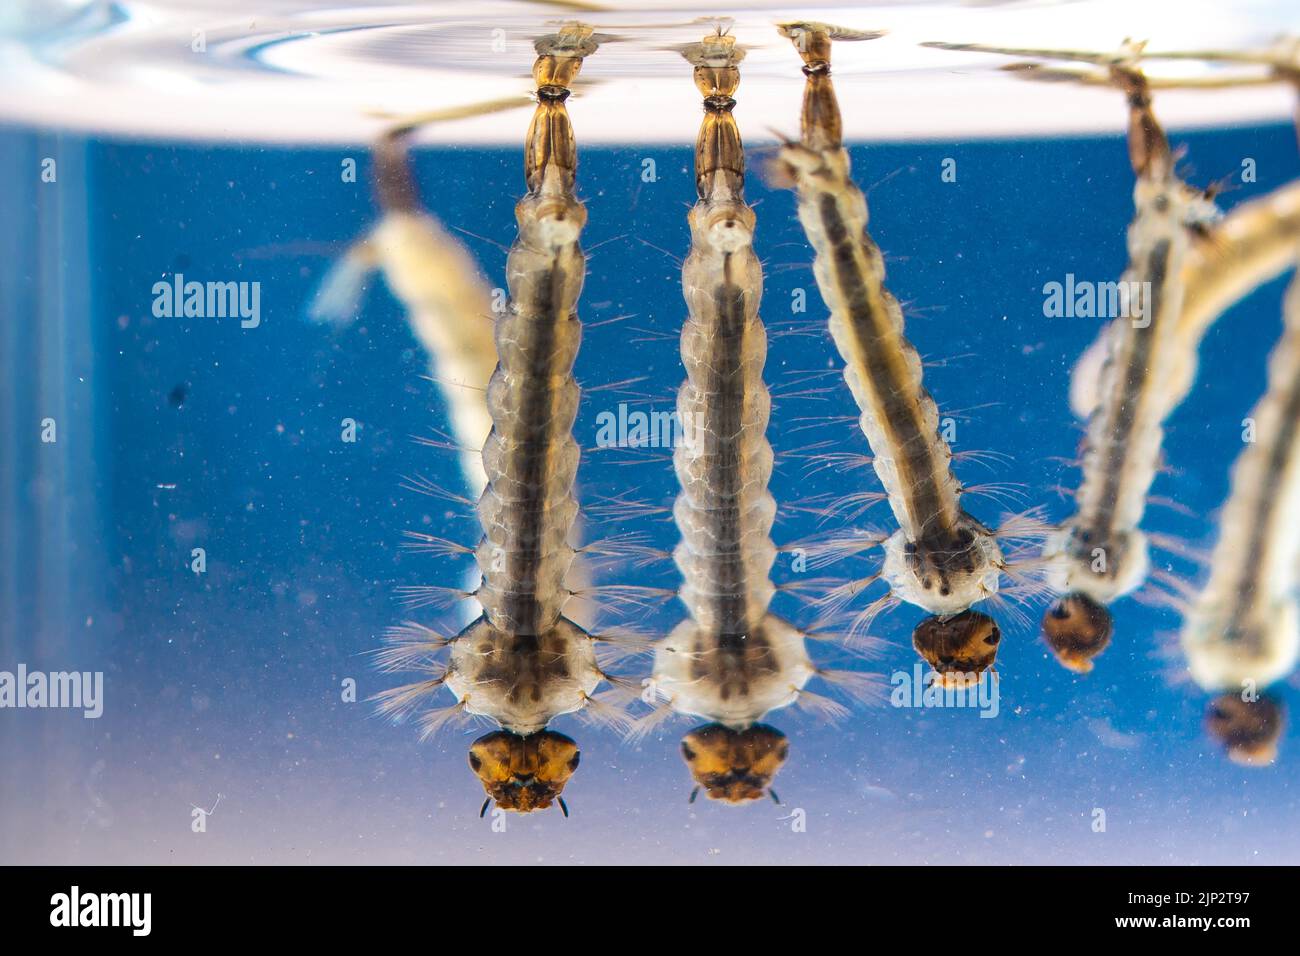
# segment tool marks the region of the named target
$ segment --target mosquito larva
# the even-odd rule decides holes
[[[796,190],[799,217],[815,253],[814,270],[821,295],[830,311],[829,328],[845,364],[844,377],[860,409],[860,425],[871,446],[874,465],[900,529],[886,541],[882,573],[893,595],[935,614],[954,615],[995,594],[1007,565],[994,533],[961,508],[962,489],[951,469],[951,450],[940,435],[938,409],[923,384],[919,354],[904,335],[902,308],[884,286],[884,265],[880,251],[868,233],[866,197],[850,177],[849,153],[843,148],[840,113],[830,74],[831,43],[836,39],[870,39],[881,34],[852,32],[816,23],[789,23],[779,26],[802,56],[806,78],[800,143],[788,143],[780,150],[776,168]]]
[[[408,715],[443,685],[457,698],[453,707],[427,711],[421,717],[426,735],[460,713],[494,718],[503,728],[473,743],[469,763],[499,808],[524,812],[547,807],[556,801],[578,763],[577,747],[569,738],[545,729],[555,716],[587,709],[598,719],[619,720],[619,711],[593,696],[602,681],[613,681],[598,665],[593,644],[599,640],[562,615],[571,593],[564,583],[575,554],[568,540],[579,510],[573,492],[580,452],[572,432],[580,392],[572,373],[582,333],[576,309],[587,262],[578,242],[587,214],[575,195],[576,145],[564,102],[585,58],[595,52],[601,40],[587,26],[571,23],[536,42],[537,106],[527,135],[525,161],[527,192],[515,208],[520,233],[507,259],[508,308],[496,320],[497,365],[486,392],[493,425],[482,450],[487,484],[477,507],[484,534],[475,554],[484,580],[475,593],[484,613],[453,638],[441,639],[415,627],[400,628],[380,661],[393,669],[424,665],[433,677],[380,695],[382,713]],[[451,650],[442,670],[427,662],[445,645]]]
[[[1134,193],[1135,215],[1128,229],[1129,264],[1119,288],[1141,291],[1127,298],[1124,315],[1113,322],[1107,335],[1107,354],[1099,375],[1100,403],[1089,418],[1083,456],[1083,480],[1076,494],[1076,512],[1049,540],[1045,550],[1051,585],[1064,596],[1043,616],[1043,632],[1050,647],[1064,666],[1084,673],[1109,642],[1113,625],[1106,605],[1141,586],[1149,569],[1148,541],[1139,527],[1156,472],[1163,438],[1163,422],[1176,402],[1170,387],[1187,379],[1196,353],[1184,351],[1178,327],[1184,300],[1182,278],[1192,246],[1218,214],[1207,194],[1191,188],[1178,177],[1168,142],[1152,111],[1149,82],[1138,66],[1143,44],[1127,42],[1115,56],[963,46],[1003,54],[1067,59],[1101,65],[1101,71],[1078,73],[1023,64],[1010,66],[1027,77],[1116,85],[1126,94],[1129,108],[1129,156],[1137,178]]]
[[[735,803],[762,797],[789,752],[782,732],[757,723],[770,711],[796,703],[824,711],[840,706],[803,688],[816,674],[848,687],[855,678],[817,669],[810,660],[803,633],[768,609],[775,590],[769,574],[778,553],[770,535],[777,507],[768,489],[774,455],[766,436],[771,400],[763,376],[768,341],[759,313],[763,276],[753,244],[756,215],[744,200],[744,153],[733,111],[744,51],[720,31],[683,50],[706,110],[696,142],[695,164],[698,200],[690,212],[691,250],[682,268],[682,285],[688,313],[681,335],[681,357],[688,376],[678,392],[678,420],[688,424],[687,439],[674,450],[674,465],[681,488],[673,513],[682,538],[673,553],[683,579],[679,595],[689,614],[656,649],[653,688],[667,702],[655,716],[673,711],[710,720],[684,738],[681,751],[698,785],[712,798]]]
[[[777,553],[770,534],[777,507],[768,488],[774,457],[766,435],[771,400],[763,376],[767,342],[758,310],[762,291],[762,268],[752,246],[756,215],[744,200],[744,154],[732,111],[743,51],[730,35],[710,36],[683,51],[704,100],[705,114],[696,143],[696,180],[699,199],[690,212],[691,248],[681,273],[688,314],[681,333],[681,357],[688,376],[678,392],[678,419],[690,425],[687,437],[674,451],[674,465],[681,488],[673,512],[681,537],[673,556],[683,578],[679,596],[690,615],[656,651],[656,689],[679,711],[704,716],[741,730],[770,710],[791,703],[813,670],[795,629],[768,611],[775,590],[769,575]]]
[[[1210,577],[1186,614],[1181,640],[1191,676],[1203,689],[1219,694],[1208,707],[1207,726],[1235,761],[1256,766],[1273,762],[1282,728],[1281,703],[1260,691],[1294,672],[1300,653],[1300,608],[1296,602],[1300,583],[1300,279],[1293,281],[1286,297],[1284,334],[1270,357],[1267,392],[1249,415],[1256,432],[1233,466],[1231,490],[1220,516],[1220,535],[1212,556]]]
[[[697,142],[696,165],[699,200],[691,213],[692,248],[683,270],[683,289],[690,313],[682,333],[682,359],[689,376],[679,392],[679,417],[694,423],[697,441],[679,446],[674,457],[682,491],[674,510],[683,539],[674,554],[684,580],[681,597],[691,614],[659,649],[656,659],[656,684],[675,710],[715,721],[688,734],[681,748],[698,782],[712,797],[735,802],[760,796],[788,754],[788,744],[778,730],[755,723],[770,711],[796,702],[822,712],[837,712],[838,705],[803,689],[815,674],[847,688],[856,686],[854,676],[815,668],[808,656],[803,634],[768,609],[774,591],[769,575],[777,551],[770,537],[776,507],[767,487],[773,461],[765,433],[771,402],[762,376],[767,338],[757,312],[762,289],[761,268],[752,247],[754,215],[743,199],[744,155],[732,113],[741,52],[731,37],[718,35],[685,50],[707,110]]]

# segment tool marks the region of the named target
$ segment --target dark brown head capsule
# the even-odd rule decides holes
[[[496,731],[478,738],[471,746],[468,759],[471,767],[482,783],[489,799],[502,809],[523,813],[546,809],[556,802],[564,809],[561,793],[579,764],[580,755],[576,743],[565,735],[546,730],[527,735],[521,735],[506,731]]]
[[[913,639],[914,648],[935,671],[941,683],[947,686],[964,686],[978,681],[980,676],[994,664],[1001,636],[999,627],[991,617],[973,610],[967,610],[953,616],[932,616],[921,621],[914,630]]]
[[[681,747],[682,755],[697,785],[691,796],[692,803],[702,787],[710,799],[737,804],[761,798],[765,793],[775,797],[771,792],[772,781],[788,757],[789,745],[784,733],[766,725],[755,725],[743,730],[735,730],[716,723],[701,726],[688,733],[683,739]]]
[[[1058,601],[1043,615],[1042,626],[1044,638],[1060,663],[1071,671],[1082,674],[1093,670],[1093,661],[1110,643],[1113,630],[1113,618],[1106,607],[1081,593],[1071,593]]]
[[[1213,699],[1207,707],[1205,725],[1210,736],[1223,746],[1228,756],[1233,762],[1248,766],[1267,766],[1276,759],[1279,741],[1285,725],[1284,708],[1280,701],[1268,695],[1262,695],[1253,700],[1246,700],[1237,692],[1223,694]]]

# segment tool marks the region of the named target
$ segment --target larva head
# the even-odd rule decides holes
[[[978,681],[983,673],[994,664],[1001,636],[999,627],[991,617],[973,610],[967,610],[953,616],[932,616],[921,621],[914,630],[913,639],[914,648],[933,669],[942,685],[953,687],[970,685]]]
[[[546,730],[527,735],[520,735],[506,731],[497,731],[478,738],[470,747],[469,764],[481,781],[488,796],[501,809],[524,813],[549,808],[556,800],[567,815],[561,793],[579,764],[580,753],[575,742],[565,735]]]
[[[684,736],[681,747],[682,754],[697,785],[691,799],[703,788],[710,799],[737,804],[759,799],[770,792],[771,782],[788,757],[789,745],[784,734],[772,727],[760,724],[741,730],[734,730],[717,723],[699,727]]]
[[[1248,701],[1238,692],[1221,694],[1209,703],[1206,715],[1206,728],[1211,737],[1221,744],[1232,761],[1245,766],[1267,766],[1276,759],[1279,740],[1284,727],[1284,712],[1281,702],[1265,694]]]
[[[1113,618],[1106,606],[1081,593],[1068,594],[1052,605],[1044,615],[1042,622],[1043,635],[1058,661],[1066,668],[1080,674],[1090,672],[1093,667],[1092,660],[1108,646],[1113,632]]]

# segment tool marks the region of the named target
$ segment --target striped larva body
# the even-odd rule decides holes
[[[1285,301],[1285,331],[1270,357],[1267,391],[1250,414],[1255,433],[1233,465],[1231,491],[1220,515],[1220,535],[1212,556],[1210,579],[1189,608],[1181,637],[1191,676],[1202,688],[1212,691],[1261,689],[1291,674],[1300,653],[1300,609],[1297,605],[1300,577],[1300,280],[1293,280]]]
[[[845,365],[844,378],[861,412],[860,425],[873,451],[873,464],[900,528],[886,543],[882,574],[895,596],[937,614],[956,614],[997,592],[1004,561],[994,534],[961,507],[961,487],[951,469],[951,450],[940,435],[938,409],[923,384],[920,357],[904,334],[902,308],[884,286],[884,265],[880,251],[868,234],[866,197],[851,179],[849,157],[842,144],[839,108],[831,82],[829,59],[832,39],[871,37],[846,33],[824,25],[800,23],[781,26],[803,57],[807,79],[802,115],[802,141],[783,146],[777,164],[796,190],[799,219],[815,252],[814,271],[820,292],[830,312],[829,328]]]
[[[690,435],[674,449],[674,466],[681,488],[673,513],[682,538],[673,554],[684,581],[679,595],[697,626],[707,635],[745,635],[763,624],[774,590],[769,574],[777,553],[770,534],[777,508],[768,488],[774,457],[766,436],[771,400],[762,376],[768,344],[758,311],[762,290],[761,266],[752,246],[755,218],[743,196],[743,151],[731,110],[738,72],[733,62],[739,58],[731,37],[717,36],[689,48],[706,101],[706,114],[697,144],[697,181],[700,198],[689,214],[692,244],[681,274],[688,313],[681,335],[681,355],[688,377],[678,391],[678,419],[690,425]]]
[[[735,804],[761,797],[788,755],[788,743],[780,731],[758,723],[767,713],[796,703],[815,706],[824,699],[803,689],[814,675],[840,679],[813,667],[801,632],[768,609],[775,591],[770,575],[777,551],[770,535],[777,508],[768,488],[774,456],[766,435],[771,403],[763,375],[767,349],[766,333],[758,313],[762,290],[762,270],[752,245],[756,218],[744,198],[744,153],[732,111],[743,51],[721,32],[683,50],[704,100],[705,114],[696,144],[697,202],[688,215],[692,245],[681,274],[688,314],[679,340],[687,378],[678,392],[678,420],[689,424],[687,439],[674,450],[674,465],[681,489],[673,510],[681,538],[673,554],[684,581],[678,594],[689,614],[656,649],[652,687],[666,703],[661,711],[701,717],[710,722],[686,734],[681,751],[697,783],[712,798]]]
[[[756,217],[744,198],[744,153],[732,111],[742,55],[731,36],[709,36],[684,51],[706,103],[696,148],[697,202],[689,213],[691,249],[682,269],[682,288],[688,312],[679,344],[687,376],[678,393],[678,419],[689,424],[688,439],[674,449],[674,466],[681,489],[673,509],[680,538],[673,557],[683,577],[679,597],[690,615],[657,647],[653,681],[657,692],[676,712],[703,717],[738,731],[751,726],[769,710],[791,704],[812,670],[800,633],[768,611],[775,590],[769,575],[777,553],[770,534],[777,507],[768,489],[774,456],[766,435],[771,400],[763,376],[767,346],[765,330],[758,313],[762,290],[762,269],[752,245]]]
[[[576,309],[587,262],[578,242],[587,214],[575,195],[576,145],[564,101],[585,57],[596,51],[598,40],[586,26],[567,23],[558,33],[536,41],[537,107],[527,135],[525,162],[527,192],[515,207],[519,235],[507,258],[508,307],[496,320],[495,338],[498,363],[486,390],[492,425],[481,455],[487,483],[477,507],[483,535],[475,554],[483,579],[475,594],[483,614],[451,640],[447,665],[433,679],[383,694],[382,710],[398,715],[412,710],[444,684],[458,699],[453,707],[424,715],[426,734],[452,715],[463,713],[490,717],[505,729],[476,742],[470,761],[488,793],[503,809],[525,811],[551,806],[578,762],[573,742],[544,729],[556,715],[605,706],[592,698],[597,686],[606,678],[595,658],[594,637],[562,614],[571,593],[565,583],[575,552],[569,541],[579,510],[573,493],[580,451],[572,433],[580,392],[572,373],[582,334]],[[384,663],[398,667],[428,658],[440,645],[417,637],[389,651]],[[540,785],[539,768],[549,767],[547,786]]]

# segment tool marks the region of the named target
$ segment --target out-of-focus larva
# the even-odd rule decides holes
[[[1297,605],[1298,571],[1300,567],[1300,280],[1295,280],[1286,297],[1284,334],[1270,356],[1267,391],[1248,417],[1255,432],[1233,466],[1231,492],[1221,512],[1219,540],[1213,552],[1210,577],[1188,611],[1182,633],[1182,644],[1193,680],[1208,691],[1259,690],[1292,673],[1300,656],[1300,609]]]
[[[1151,108],[1151,85],[1139,67],[1144,44],[1126,41],[1116,53],[1105,55],[1068,51],[1023,50],[955,44],[947,47],[1088,63],[1088,72],[1049,68],[1035,62],[1007,66],[1026,78],[1117,86],[1127,96],[1129,115],[1128,148],[1136,179],[1134,194],[1135,215],[1128,229],[1129,265],[1119,283],[1120,290],[1139,290],[1124,297],[1124,313],[1114,321],[1106,335],[1107,353],[1099,374],[1099,403],[1089,418],[1083,455],[1083,480],[1075,495],[1077,511],[1049,540],[1045,550],[1051,584],[1063,596],[1043,617],[1044,636],[1060,662],[1070,669],[1085,673],[1109,642],[1113,626],[1107,604],[1143,585],[1149,570],[1148,539],[1139,528],[1157,470],[1163,439],[1163,422],[1179,399],[1170,390],[1189,380],[1196,350],[1178,333],[1184,298],[1182,279],[1192,249],[1219,215],[1207,193],[1191,188],[1178,177],[1169,143]]]
[[[681,750],[697,783],[711,798],[736,803],[762,796],[789,751],[783,734],[758,722],[768,712],[797,702],[820,710],[840,707],[803,688],[818,673],[847,687],[854,678],[818,670],[810,660],[803,633],[768,609],[775,590],[769,574],[778,553],[770,535],[777,508],[768,487],[774,455],[766,436],[771,401],[763,376],[768,341],[759,313],[763,272],[753,246],[755,215],[744,199],[744,154],[733,112],[743,50],[720,30],[683,50],[706,108],[696,144],[697,202],[690,212],[691,248],[681,274],[688,315],[681,334],[681,356],[688,376],[678,392],[678,415],[688,436],[674,451],[674,464],[681,488],[673,513],[682,537],[673,554],[683,579],[679,595],[690,615],[657,647],[652,686],[665,703],[655,717],[672,712],[704,717],[712,722],[687,734]]]
[[[1256,767],[1273,763],[1284,727],[1284,709],[1281,701],[1259,690],[1293,672],[1300,654],[1300,478],[1300,277],[1293,280],[1284,302],[1284,331],[1270,358],[1267,391],[1250,416],[1254,438],[1234,463],[1230,495],[1220,515],[1220,537],[1212,556],[1210,579],[1188,608],[1181,637],[1191,677],[1206,690],[1223,691],[1208,704],[1205,727],[1235,762]],[[1296,183],[1258,202],[1259,211],[1244,221],[1238,241],[1246,249],[1221,267],[1238,266],[1238,275],[1209,273],[1207,301],[1217,308],[1270,277],[1264,264],[1275,272],[1295,262],[1298,247],[1294,233]],[[1300,137],[1300,38],[1286,37],[1266,50],[1182,52],[1165,57],[1268,66],[1269,73],[1243,82],[1288,82],[1297,92],[1296,127]]]
[[[400,717],[418,710],[443,685],[457,698],[453,707],[425,711],[420,718],[426,735],[459,714],[482,715],[497,721],[504,730],[476,741],[469,761],[490,795],[502,809],[524,812],[551,806],[579,762],[573,741],[545,729],[554,716],[579,711],[616,723],[623,714],[594,695],[601,682],[614,680],[597,663],[594,644],[600,640],[562,615],[571,593],[564,583],[575,554],[569,538],[579,510],[573,492],[580,452],[572,432],[580,393],[572,373],[582,333],[576,309],[587,262],[578,242],[587,214],[575,195],[576,145],[564,102],[583,62],[601,42],[588,26],[571,23],[536,42],[537,107],[527,136],[525,163],[527,192],[515,209],[520,232],[507,260],[508,307],[495,323],[498,364],[486,391],[493,426],[484,446],[483,464],[488,480],[478,507],[484,535],[475,553],[484,580],[475,593],[484,613],[453,638],[443,639],[415,627],[400,628],[380,661],[390,669],[426,668],[430,678],[380,694],[381,712]],[[432,663],[433,655],[449,644],[450,652],[445,668]]]

